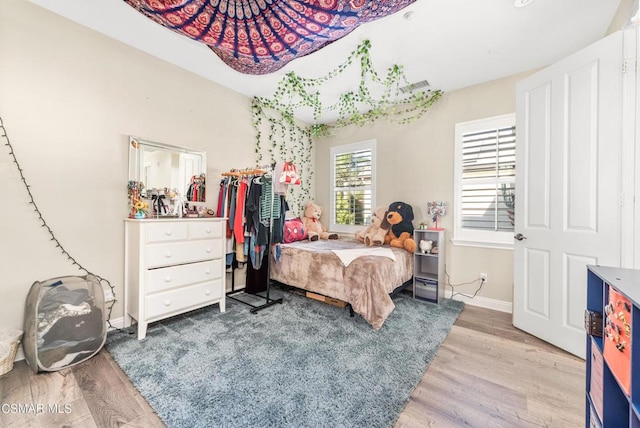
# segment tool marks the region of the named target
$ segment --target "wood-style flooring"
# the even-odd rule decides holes
[[[565,428],[585,426],[585,364],[583,360],[513,327],[511,323],[511,315],[467,305],[439,350],[397,421],[395,428],[434,427],[553,427]]]
[[[395,428],[422,427],[584,427],[584,390],[585,362],[514,328],[510,315],[467,305],[438,352],[396,423]],[[108,353],[103,349],[97,356],[77,366],[57,372],[33,375],[24,361],[16,362],[13,370],[0,378],[0,428],[94,427],[151,428],[164,426]]]

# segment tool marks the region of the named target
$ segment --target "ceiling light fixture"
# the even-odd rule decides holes
[[[534,3],[535,0],[515,0],[514,5],[516,8],[520,8],[528,6],[533,3]]]

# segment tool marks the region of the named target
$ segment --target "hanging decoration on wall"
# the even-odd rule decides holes
[[[416,0],[322,0],[318,1],[304,0],[242,0],[238,1],[216,0],[123,0],[129,5],[152,20],[178,33],[205,44],[228,65],[241,73],[257,75],[271,73],[281,68],[293,59],[309,54],[348,34],[362,24],[390,15],[404,8]]]
[[[391,65],[385,75],[379,75],[372,64],[370,52],[371,42],[365,39],[343,62],[324,76],[317,78],[307,78],[299,76],[294,72],[287,73],[280,81],[272,97],[254,97],[252,101],[253,124],[257,141],[255,151],[258,164],[266,157],[271,162],[291,158],[301,168],[300,175],[306,179],[300,191],[294,194],[296,208],[301,208],[306,200],[310,199],[311,159],[314,138],[331,135],[334,130],[351,125],[361,126],[382,119],[401,124],[409,124],[423,116],[442,95],[441,90],[427,90],[404,93],[399,89],[409,84],[401,65]],[[344,73],[352,65],[360,65],[360,79],[356,89],[341,94],[336,102],[328,104],[322,102],[321,94],[322,88],[331,85],[331,81]],[[308,125],[296,119],[296,113],[303,110],[313,112],[313,124]],[[326,124],[324,116],[329,112],[338,118]],[[380,95],[374,99],[372,92]]]
[[[28,196],[29,202],[32,206],[41,224],[41,227],[45,228],[51,239],[56,246],[69,261],[80,270],[89,275],[93,275],[102,284],[106,284],[109,288],[113,299],[107,309],[108,311],[106,320],[110,328],[117,329],[110,322],[112,310],[116,302],[115,295],[115,288],[108,280],[92,273],[83,266],[73,257],[68,253],[45,220],[38,206],[35,201],[29,185],[24,175],[23,170],[18,161],[11,143],[8,134],[1,117],[0,118],[0,138],[5,139],[5,144],[8,148],[10,157],[15,164]]]

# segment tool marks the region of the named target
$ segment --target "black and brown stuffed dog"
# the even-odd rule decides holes
[[[386,219],[391,225],[388,236],[390,245],[399,248],[403,248],[408,251],[413,253],[416,248],[416,243],[413,237],[414,228],[412,223],[414,216],[412,206],[403,202],[392,202],[387,210]]]

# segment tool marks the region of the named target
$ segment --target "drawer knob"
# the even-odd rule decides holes
[[[206,269],[205,272],[207,275],[211,273],[211,270],[210,269]]]
[[[211,249],[209,248],[207,248],[206,251],[207,253],[211,253]]]
[[[165,255],[166,258],[170,258],[172,257],[172,253],[171,252],[167,252]]]
[[[170,276],[168,276],[165,278],[165,282],[169,283],[172,280]]]
[[[171,305],[171,301],[170,300],[166,300],[164,303],[167,307]]]
[[[211,291],[210,290],[206,290],[205,293],[205,295],[209,296],[211,293]]]
[[[208,234],[211,233],[211,229],[209,228],[208,228],[204,231]]]
[[[172,234],[172,230],[166,230],[165,233],[167,236],[171,236]]]

